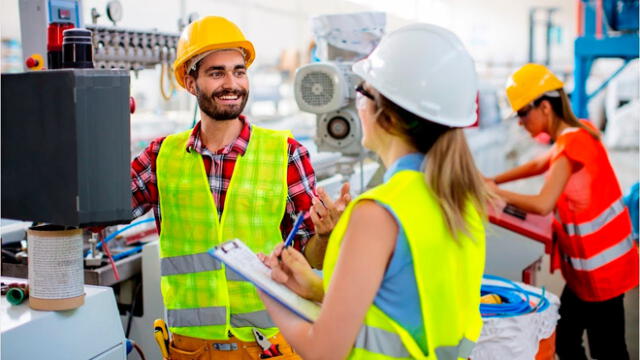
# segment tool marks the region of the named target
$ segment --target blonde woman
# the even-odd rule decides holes
[[[272,256],[263,260],[273,268],[272,276],[303,296],[323,304],[319,318],[312,324],[300,319],[263,293],[262,297],[271,316],[291,345],[306,359],[372,358],[377,359],[411,358],[442,359],[467,358],[480,333],[482,323],[479,308],[480,287],[485,258],[484,205],[488,195],[485,185],[474,164],[461,128],[475,122],[476,75],[473,61],[456,36],[448,30],[432,25],[416,24],[401,28],[385,36],[370,56],[354,65],[352,70],[365,81],[357,88],[357,107],[364,131],[363,145],[377,153],[387,169],[383,184],[361,195],[349,203],[331,234],[323,264],[323,280],[313,273],[301,254],[290,248],[277,247]]]

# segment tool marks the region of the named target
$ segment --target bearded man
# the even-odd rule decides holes
[[[263,336],[287,359],[298,358],[279,333],[252,285],[210,256],[206,251],[224,241],[239,238],[255,252],[269,253],[292,230],[295,214],[302,211],[307,215],[294,240],[294,247],[320,259],[324,254],[315,254],[318,240],[309,213],[315,191],[315,177],[307,149],[291,137],[290,132],[270,130],[251,124],[242,113],[249,95],[249,82],[247,71],[255,56],[254,48],[236,25],[222,17],[208,16],[192,23],[185,29],[179,41],[174,69],[176,81],[198,100],[200,120],[193,129],[156,139],[132,162],[133,214],[137,217],[153,209],[160,238],[161,287],[169,328],[172,335],[168,353],[170,359],[259,358],[264,349],[254,339]]]

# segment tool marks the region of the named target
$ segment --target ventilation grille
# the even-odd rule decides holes
[[[332,100],[334,93],[334,83],[330,76],[322,72],[312,72],[305,75],[302,80],[300,85],[301,87],[301,96],[304,102],[310,106],[318,107],[319,106],[325,106]]]

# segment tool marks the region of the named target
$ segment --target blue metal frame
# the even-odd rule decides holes
[[[584,12],[578,15],[583,17],[584,35],[575,39],[574,47],[574,89],[572,95],[572,106],[577,118],[588,118],[587,104],[590,99],[607,86],[609,82],[623,70],[630,61],[639,57],[639,44],[640,38],[637,31],[633,33],[625,33],[609,37],[606,21],[603,10],[602,29],[603,36],[599,39],[595,37],[596,29],[596,19],[595,2],[591,0],[583,0]],[[600,58],[619,58],[625,60],[624,64],[599,86],[597,90],[590,94],[586,93],[586,85],[593,63]],[[602,0],[606,1],[616,1],[614,0]]]

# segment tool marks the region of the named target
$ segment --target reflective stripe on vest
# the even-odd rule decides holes
[[[207,252],[197,254],[162,258],[161,259],[161,276],[182,274],[195,273],[206,271],[221,270],[221,263]],[[228,267],[225,270],[225,274],[228,281],[247,281],[242,277]]]
[[[435,349],[438,360],[456,360],[459,358],[468,358],[470,355],[476,343],[466,338],[463,338],[457,346],[442,346]]]
[[[215,307],[208,307],[185,309],[168,309],[167,314],[168,322],[176,327],[200,326],[221,325],[226,325],[226,307],[222,306],[217,306]]]
[[[206,308],[180,309],[171,309],[167,310],[168,321],[174,325],[179,327],[198,326],[226,325],[226,307],[208,307]],[[251,313],[237,314],[231,314],[230,319],[231,325],[235,327],[248,327],[267,328],[276,327],[269,316],[266,310]]]
[[[402,358],[410,357],[409,353],[402,342],[401,338],[398,334],[381,329],[365,325],[363,325],[357,336],[354,346],[356,348],[364,349],[371,352],[382,354],[393,357]]]
[[[597,231],[621,213],[623,212],[625,207],[622,199],[617,199],[611,206],[607,208],[594,219],[590,221],[581,223],[580,224],[568,223],[563,224],[563,226],[568,235],[573,236],[577,235],[580,236],[585,236]]]
[[[577,270],[588,271],[593,270],[609,263],[610,262],[615,260],[624,255],[629,251],[633,249],[634,245],[632,237],[629,236],[611,247],[590,258],[586,259],[571,257],[563,254],[563,259],[570,264],[573,269]]]
[[[249,313],[233,314],[231,316],[230,322],[233,327],[255,327],[263,329],[268,328],[277,327],[274,323],[266,310],[257,311]]]
[[[211,256],[208,252],[204,252],[196,254],[161,258],[161,276],[201,272],[217,270],[221,269],[221,265],[219,261]]]

